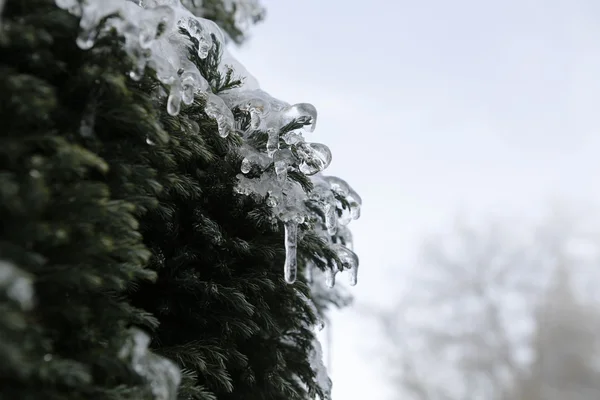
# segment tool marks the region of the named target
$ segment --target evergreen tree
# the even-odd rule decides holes
[[[0,399],[172,399],[179,383],[178,399],[299,399],[328,396],[326,386],[310,361],[315,355],[313,326],[329,305],[343,305],[346,299],[335,291],[315,293],[303,274],[314,266],[328,273],[331,282],[337,270],[356,266],[357,259],[345,246],[350,238],[344,229],[324,235],[332,216],[320,213],[300,226],[298,248],[299,275],[293,286],[286,283],[282,271],[291,247],[284,248],[284,229],[288,238],[289,222],[274,218],[271,196],[239,194],[239,181],[249,142],[257,149],[268,148],[272,134],[256,128],[250,140],[237,132],[252,132],[252,117],[241,106],[233,109],[237,131],[223,136],[222,117],[231,111],[218,107],[217,96],[241,85],[245,77],[221,68],[222,43],[212,34],[213,45],[206,57],[199,57],[201,42],[184,29],[190,59],[209,85],[209,95],[197,94],[174,112],[173,94],[152,68],[134,77],[140,66],[128,47],[128,38],[110,21],[128,16],[106,15],[95,29],[93,46],[82,50],[78,2],[56,1],[72,12],[58,8],[51,0],[8,0],[3,11],[0,44],[0,247]],[[222,3],[208,1],[205,16],[213,17],[236,43],[244,39],[236,7],[219,8]],[[338,180],[332,194],[340,219],[357,208],[356,200]],[[305,195],[315,192],[313,181],[297,170],[290,170],[286,182],[295,183]],[[301,115],[280,129],[277,138],[294,134],[298,128],[315,122]],[[296,154],[307,149],[283,140],[277,145]],[[145,351],[145,333],[150,334],[152,353]],[[304,159],[304,171],[318,161]]]

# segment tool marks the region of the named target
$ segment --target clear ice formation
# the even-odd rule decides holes
[[[177,400],[177,392],[181,379],[181,375],[178,367],[171,361],[165,358],[152,353],[149,349],[150,338],[145,332],[133,327],[130,331],[130,335],[126,340],[118,355],[120,359],[124,360],[130,364],[133,370],[149,384],[154,400]]]
[[[361,198],[343,179],[321,175],[333,158],[327,145],[305,141],[304,134],[313,134],[317,121],[317,110],[309,103],[290,104],[274,98],[260,89],[257,80],[225,49],[226,37],[213,21],[202,18],[200,2],[195,2],[193,14],[178,0],[54,0],[59,7],[81,17],[78,44],[83,50],[92,48],[99,37],[111,29],[116,29],[124,38],[124,48],[134,61],[135,68],[129,73],[131,79],[140,80],[147,68],[155,69],[157,78],[169,89],[166,95],[166,109],[169,114],[178,115],[181,109],[192,103],[197,96],[206,99],[205,114],[216,122],[221,138],[236,132],[244,139],[241,147],[235,149],[242,157],[236,192],[264,199],[271,208],[275,219],[284,225],[286,258],[284,268],[285,279],[289,284],[295,282],[298,267],[297,256],[298,234],[307,230],[315,231],[336,253],[339,263],[330,263],[325,272],[328,286],[333,286],[337,272],[346,270],[350,271],[350,283],[355,285],[359,259],[351,248],[351,236],[345,225],[360,217]],[[179,31],[184,29],[197,44],[197,56],[201,59],[206,58],[214,45],[213,36],[221,45],[221,61],[218,68],[223,74],[232,68],[235,75],[243,78],[243,85],[214,95],[208,81],[189,58],[190,39]],[[312,182],[314,188],[307,193],[297,181],[302,174]],[[227,4],[238,7],[242,0],[227,0]],[[100,22],[112,13],[121,16],[108,19],[101,27]],[[247,124],[235,119],[233,115],[243,115]],[[245,0],[250,8],[257,6],[255,0]],[[264,138],[262,142],[255,139],[262,134]]]

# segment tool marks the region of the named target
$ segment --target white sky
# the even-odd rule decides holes
[[[306,139],[328,144],[335,159],[326,173],[344,178],[363,196],[362,219],[351,224],[361,264],[358,287],[351,288],[358,302],[391,302],[400,285],[409,284],[404,277],[423,235],[444,226],[460,209],[472,213],[537,213],[554,196],[600,201],[598,182],[600,171],[600,4],[597,0],[437,0],[409,1],[375,0],[262,0],[268,12],[266,21],[253,29],[251,41],[234,53],[269,93],[290,103],[311,102],[320,112],[316,132]],[[370,343],[377,342],[376,331],[350,310],[336,315],[332,323],[334,400],[387,399],[379,363]]]

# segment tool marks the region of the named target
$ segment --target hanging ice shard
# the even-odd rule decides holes
[[[285,232],[285,257],[284,274],[286,282],[291,284],[295,282],[297,274],[297,237],[298,223],[295,221],[287,221],[284,226]]]
[[[326,284],[329,288],[333,288],[335,285],[335,275],[336,275],[338,271],[329,267],[325,270]]]

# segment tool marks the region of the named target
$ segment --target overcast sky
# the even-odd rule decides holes
[[[320,112],[316,131],[306,139],[328,144],[335,158],[327,173],[343,177],[361,194],[364,203],[362,219],[351,224],[361,264],[358,286],[351,289],[359,302],[390,302],[398,285],[410,284],[406,274],[423,235],[444,226],[460,209],[470,214],[537,213],[553,196],[600,202],[598,186],[600,169],[600,30],[600,3],[596,0],[425,0],[421,1],[361,0],[262,0],[268,12],[266,21],[253,29],[250,42],[234,52],[267,92],[290,103],[311,102]],[[336,316],[332,324],[334,338],[333,357],[334,400],[388,400],[379,365],[368,341],[376,341],[375,332],[351,310]]]

